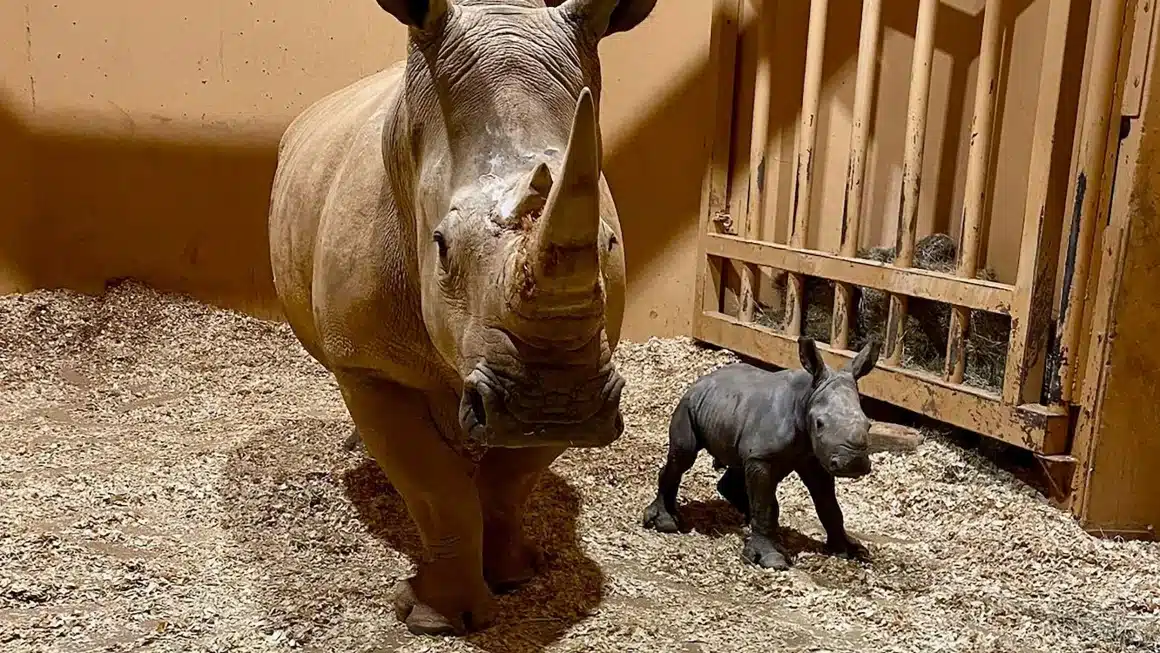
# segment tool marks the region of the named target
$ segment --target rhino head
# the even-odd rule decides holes
[[[651,12],[656,0],[566,0],[547,7],[541,0],[377,0],[381,6],[410,29],[401,114],[393,119],[409,154],[393,164],[409,169],[395,194],[413,201],[423,318],[428,334],[444,361],[456,370],[462,384],[459,421],[469,438],[494,447],[603,446],[617,439],[624,429],[619,404],[624,382],[611,362],[623,319],[625,274],[619,220],[601,168],[601,138],[598,123],[600,68],[597,47],[603,36],[634,28]]]

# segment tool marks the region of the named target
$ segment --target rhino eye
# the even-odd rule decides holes
[[[815,426],[816,430],[822,430],[824,426],[823,420],[821,418],[817,418],[815,421]]]
[[[446,238],[442,232],[438,230],[436,230],[433,235],[433,240],[436,245],[441,265],[445,266],[448,249]]]

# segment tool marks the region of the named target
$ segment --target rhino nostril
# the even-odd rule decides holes
[[[481,394],[476,387],[471,387],[466,390],[470,407],[472,414],[479,426],[486,426],[487,417],[485,405]]]

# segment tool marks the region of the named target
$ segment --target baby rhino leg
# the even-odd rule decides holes
[[[810,457],[808,462],[797,472],[810,493],[817,515],[827,534],[826,550],[831,553],[848,559],[867,560],[870,556],[866,547],[849,536],[844,526],[844,518],[836,497],[834,477],[822,467],[815,458]]]
[[[776,495],[777,486],[788,473],[766,462],[749,460],[745,462],[744,470],[745,484],[751,513],[750,524],[750,535],[743,546],[742,557],[748,562],[763,567],[784,570],[789,568],[788,557],[779,542],[779,507]]]
[[[728,467],[717,483],[718,493],[731,504],[742,515],[747,523],[750,517],[750,508],[745,483],[744,470],[738,467]]]
[[[692,421],[685,403],[681,401],[670,422],[668,452],[666,462],[659,475],[657,496],[644,511],[643,526],[665,533],[674,533],[680,531],[676,503],[679,486],[683,476],[693,465],[700,447],[692,426]]]

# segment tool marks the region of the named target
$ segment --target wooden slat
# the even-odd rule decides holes
[[[1062,453],[1067,440],[1066,413],[1036,405],[1010,406],[1003,404],[997,396],[968,387],[949,384],[938,377],[879,363],[877,369],[861,379],[859,385],[861,394],[923,414],[946,423],[989,436],[1035,452],[1049,454]],[[697,322],[695,338],[780,367],[799,368],[797,339],[754,324],[745,324],[725,314],[705,312]],[[818,342],[818,347],[827,363],[835,367],[843,365],[853,358],[855,352],[834,350]]]
[[[1011,312],[1012,326],[1004,376],[1003,399],[1008,404],[1037,402],[1041,397],[1046,361],[1048,331],[1050,327],[1052,303],[1063,222],[1063,198],[1066,194],[1067,175],[1058,173],[1069,165],[1071,138],[1056,133],[1061,98],[1060,94],[1069,35],[1076,34],[1084,25],[1071,26],[1072,5],[1088,0],[1051,0],[1048,12],[1041,74],[1032,137],[1031,154],[1019,260]],[[1076,53],[1082,57],[1082,47]]]
[[[926,133],[926,125],[934,47],[934,32],[939,0],[920,0],[917,18],[915,42],[913,53],[904,152],[902,189],[898,216],[896,253],[893,263],[896,267],[909,268],[912,264],[915,245],[920,191]],[[904,334],[908,308],[908,296],[891,294],[887,321],[885,349],[886,361],[897,366],[901,362],[904,346]]]
[[[828,6],[829,0],[811,0],[810,7],[801,116],[798,135],[798,148],[794,181],[792,191],[792,217],[789,240],[791,247],[802,248],[806,246],[810,217],[811,193],[816,144],[816,135],[819,111]],[[791,272],[787,276],[787,286],[785,302],[785,322],[783,329],[792,336],[801,333],[804,280],[801,275]]]
[[[1116,83],[1127,0],[1102,0],[1098,5],[1090,77],[1080,134],[1078,181],[1064,269],[1063,295],[1060,312],[1059,369],[1052,388],[1053,398],[1062,404],[1070,403],[1074,392],[1072,381],[1078,366],[1082,364],[1078,359],[1084,311],[1084,298],[1092,255],[1096,218],[1100,206],[1106,165],[1111,154],[1109,146],[1115,137],[1111,116],[1115,114],[1115,106],[1122,97],[1122,89],[1116,89]]]
[[[841,226],[840,255],[847,258],[856,257],[861,221],[863,185],[865,180],[865,162],[868,143],[874,85],[877,66],[882,0],[864,0],[862,13],[856,74],[850,146]],[[831,343],[841,350],[847,346],[853,318],[853,289],[849,284],[839,283],[835,289]]]
[[[1002,23],[1002,0],[986,0],[971,131],[972,136],[968,146],[968,159],[956,274],[963,278],[974,278],[977,271],[990,160],[990,145],[996,102],[997,74]],[[966,365],[966,336],[970,321],[970,309],[956,305],[952,307],[943,377],[957,384],[962,382]]]
[[[1114,162],[1112,172],[1120,180],[1108,201],[1102,203],[1099,220],[1108,223],[1102,234],[1099,271],[1094,293],[1088,300],[1091,317],[1085,369],[1081,379],[1077,379],[1079,407],[1072,444],[1072,452],[1078,461],[1072,477],[1072,510],[1084,523],[1088,520],[1092,466],[1106,428],[1102,425],[1108,410],[1105,403],[1109,389],[1108,379],[1111,372],[1112,341],[1117,328],[1117,316],[1124,321],[1121,292],[1125,279],[1148,267],[1146,259],[1142,264],[1138,255],[1131,269],[1128,257],[1134,221],[1138,238],[1147,238],[1148,224],[1149,201],[1138,196],[1152,190],[1152,168],[1147,160],[1156,140],[1149,135],[1148,124],[1146,120],[1134,122],[1133,128],[1119,144],[1118,160]],[[1137,61],[1143,59],[1148,63],[1151,48],[1139,48],[1134,38],[1147,38],[1151,31],[1136,25],[1132,33],[1131,49],[1120,48],[1127,61],[1120,61],[1124,80],[1135,69],[1140,76],[1149,67]],[[1135,18],[1151,23],[1157,20],[1156,12],[1137,4]],[[1142,90],[1140,101],[1155,105],[1155,87]],[[1115,448],[1115,441],[1104,446]]]
[[[900,295],[922,297],[998,314],[1009,314],[1014,292],[1010,285],[976,279],[961,279],[948,274],[914,268],[900,269],[879,262],[808,250],[802,250],[774,243],[748,240],[726,234],[708,234],[704,239],[704,253],[711,257],[719,257],[870,288]]]
[[[716,83],[716,95],[707,120],[713,125],[707,146],[709,153],[703,179],[701,205],[701,218],[699,230],[697,272],[694,290],[694,323],[704,310],[719,310],[721,299],[720,294],[722,270],[705,253],[705,237],[716,217],[726,212],[729,188],[729,163],[731,147],[735,65],[741,0],[715,0],[711,36],[709,71]]]
[[[746,238],[761,239],[767,198],[767,188],[765,171],[767,164],[767,144],[770,125],[771,91],[773,79],[774,23],[777,13],[777,2],[766,1],[756,4],[757,42],[757,60],[756,64],[749,160],[749,179],[748,206],[741,220],[739,235]],[[741,275],[740,318],[747,322],[753,321],[756,309],[756,291],[757,271],[753,265],[744,265],[740,267]]]

